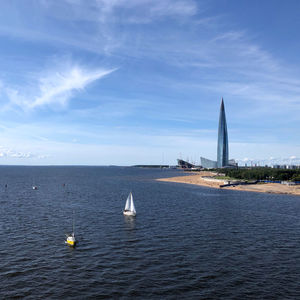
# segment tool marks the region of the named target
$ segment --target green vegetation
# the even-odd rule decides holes
[[[229,176],[214,176],[215,179],[228,180],[232,180],[237,178],[232,178]]]
[[[262,167],[255,168],[251,168],[227,169],[218,169],[219,172],[224,173],[226,177],[248,180],[260,180],[283,181],[300,181],[300,169],[293,170],[283,169],[277,169]]]
[[[135,165],[131,167],[147,168],[169,168],[169,165]]]

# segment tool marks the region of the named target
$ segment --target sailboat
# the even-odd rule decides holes
[[[125,210],[124,208],[123,213],[125,216],[136,216],[136,212],[133,200],[133,198],[131,191],[127,198],[125,206]]]
[[[32,188],[33,190],[37,190],[38,188],[36,184],[35,186],[35,181],[33,179],[33,183]]]
[[[76,241],[74,231],[75,224],[74,223],[74,211],[73,214],[73,229],[72,233],[67,235],[66,233],[66,235],[67,239],[66,239],[65,243],[72,247],[75,247],[76,243]]]

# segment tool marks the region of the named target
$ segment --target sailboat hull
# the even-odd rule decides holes
[[[125,211],[124,209],[123,214],[126,216],[136,216],[136,212],[129,211]]]
[[[76,243],[76,242],[69,241],[65,241],[66,245],[67,244],[71,247],[75,247]]]
[[[67,244],[72,247],[75,247],[76,243],[75,237],[73,236],[68,236],[66,241],[64,242]]]

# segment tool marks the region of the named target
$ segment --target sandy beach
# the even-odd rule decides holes
[[[260,184],[231,186],[227,187],[222,187],[222,189],[238,190],[243,191],[257,192],[268,193],[285,194],[300,195],[300,185],[294,186],[290,186],[277,183],[262,183]],[[213,188],[220,188],[220,184],[221,185],[225,183],[217,180],[214,181],[213,179],[208,181],[206,177],[212,177],[215,173],[205,171],[201,172],[190,173],[192,175],[181,176],[169,178],[156,179],[159,181],[173,182],[205,186]]]

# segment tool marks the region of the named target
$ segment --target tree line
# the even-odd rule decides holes
[[[231,168],[225,169],[218,169],[217,171],[226,175],[232,178],[248,180],[260,180],[283,181],[300,181],[300,169],[291,170],[287,169],[277,169],[262,167],[255,168],[249,168],[229,169]]]

